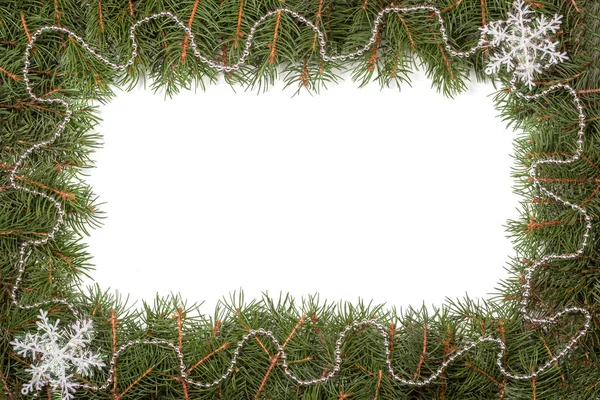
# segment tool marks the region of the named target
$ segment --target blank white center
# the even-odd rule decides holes
[[[98,130],[104,135],[105,146],[95,154],[97,165],[90,178],[106,216],[103,227],[92,232],[88,240],[96,269],[91,275],[101,285],[130,295],[131,299],[151,301],[158,294],[178,293],[191,302],[205,301],[204,312],[211,313],[216,301],[242,288],[247,299],[259,298],[265,290],[271,297],[288,292],[298,298],[319,292],[321,299],[355,301],[359,298],[397,306],[441,305],[445,297],[486,297],[496,286],[513,251],[505,231],[506,219],[517,217],[518,198],[512,193],[510,176],[513,133],[499,120],[491,98],[492,85],[472,85],[472,90],[451,100],[437,93],[422,75],[415,75],[412,88],[380,90],[376,83],[362,89],[348,81],[312,97],[306,93],[294,97],[280,85],[261,95],[222,85],[208,87],[208,92],[184,92],[171,99],[141,88],[121,93],[101,111],[103,122]]]

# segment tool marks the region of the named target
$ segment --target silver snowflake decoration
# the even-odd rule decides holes
[[[507,20],[490,22],[481,29],[490,39],[489,44],[496,49],[490,57],[490,61],[486,69],[486,73],[491,74],[497,73],[504,65],[510,73],[512,71],[515,77],[531,87],[535,85],[533,79],[535,74],[539,73],[553,65],[568,59],[566,53],[557,50],[558,42],[552,40],[551,34],[556,34],[560,27],[562,16],[557,14],[550,19],[543,15],[532,18],[533,10],[521,0],[516,0],[513,4],[513,12],[509,14]]]
[[[92,368],[100,368],[105,365],[100,355],[88,349],[93,333],[92,320],[75,321],[69,328],[59,329],[59,319],[53,322],[49,321],[46,311],[40,310],[37,323],[37,334],[28,332],[22,340],[16,339],[10,343],[19,355],[32,358],[33,362],[27,370],[31,375],[31,380],[24,384],[21,391],[24,395],[40,390],[48,384],[53,391],[60,391],[62,400],[70,400],[74,398],[73,394],[80,385],[74,381],[74,373],[84,377],[90,375]]]

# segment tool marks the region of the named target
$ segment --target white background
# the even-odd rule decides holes
[[[205,302],[201,310],[210,314],[218,300],[243,287],[246,299],[289,292],[297,298],[316,293],[328,301],[364,299],[399,307],[442,304],[445,297],[485,297],[507,273],[504,269],[514,252],[504,229],[508,218],[517,218],[518,197],[511,192],[512,141],[517,133],[506,129],[493,105],[491,85],[471,84],[471,90],[451,100],[436,92],[424,75],[414,74],[412,86],[381,90],[376,82],[360,90],[349,79],[314,96],[304,92],[295,97],[293,90],[282,91],[281,82],[264,95],[237,88],[236,93],[227,85],[210,86],[206,92],[184,92],[171,100],[142,87],[121,94],[102,109],[103,124],[97,129],[105,136],[105,147],[94,155],[97,165],[89,177],[107,215],[103,227],[87,238],[96,268],[92,276],[102,286],[129,295],[132,300],[152,301],[156,294],[180,293],[191,302]]]

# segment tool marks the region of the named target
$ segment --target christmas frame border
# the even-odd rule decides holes
[[[286,375],[300,387],[327,382],[340,372],[342,361],[342,346],[346,335],[352,331],[370,326],[376,329],[381,341],[389,376],[402,385],[419,387],[428,385],[442,376],[449,365],[466,353],[484,343],[492,343],[497,347],[496,364],[500,371],[506,378],[518,380],[530,380],[535,379],[572,351],[589,330],[592,316],[587,309],[580,307],[569,307],[551,316],[540,317],[530,313],[531,304],[531,289],[533,274],[539,266],[550,261],[576,258],[582,254],[587,245],[592,227],[591,219],[585,207],[569,202],[542,185],[538,176],[538,166],[545,164],[570,164],[578,160],[583,153],[583,138],[586,127],[586,116],[577,91],[567,83],[557,83],[538,93],[529,94],[517,86],[519,75],[513,71],[510,87],[511,94],[527,101],[539,99],[556,91],[565,91],[569,93],[578,112],[577,152],[569,158],[548,158],[535,161],[529,169],[530,177],[539,190],[549,197],[581,214],[587,224],[580,247],[576,252],[561,254],[548,254],[528,266],[523,285],[523,294],[519,310],[524,321],[539,326],[551,326],[566,315],[573,314],[583,316],[584,321],[581,328],[566,343],[563,349],[556,353],[531,373],[515,374],[506,369],[503,363],[506,350],[506,344],[500,339],[484,335],[468,343],[448,357],[431,376],[420,379],[405,379],[393,369],[390,348],[390,337],[383,325],[374,320],[363,320],[350,323],[339,335],[335,345],[335,362],[330,371],[321,377],[306,379],[299,378],[290,370],[284,345],[270,331],[262,328],[252,329],[237,343],[228,370],[212,382],[202,382],[191,379],[186,372],[188,368],[184,362],[181,346],[169,341],[150,339],[129,341],[121,345],[113,352],[109,364],[110,368],[106,382],[101,385],[78,383],[60,388],[64,399],[70,399],[77,388],[95,391],[106,391],[111,386],[115,372],[115,365],[120,354],[130,347],[138,345],[154,345],[168,348],[175,352],[179,363],[181,380],[203,389],[216,386],[231,376],[241,351],[250,339],[261,337],[269,339],[278,351],[277,356]],[[370,49],[375,42],[379,27],[387,14],[398,14],[419,11],[428,11],[436,15],[445,49],[452,57],[469,57],[488,44],[485,27],[481,31],[477,45],[466,51],[458,51],[452,48],[446,33],[445,23],[439,9],[430,5],[418,5],[406,7],[387,6],[379,12],[374,20],[371,38],[363,47],[353,53],[333,56],[327,54],[325,35],[315,24],[300,14],[288,8],[278,8],[265,14],[254,23],[246,40],[244,51],[236,64],[226,65],[203,56],[198,50],[194,34],[190,28],[171,12],[165,11],[142,18],[132,25],[130,32],[132,48],[131,57],[124,64],[117,64],[104,57],[89,46],[84,39],[68,29],[58,26],[46,26],[37,30],[30,38],[26,48],[23,72],[23,80],[28,94],[33,101],[41,103],[59,103],[65,108],[64,118],[50,139],[38,142],[27,148],[17,159],[9,174],[11,188],[44,198],[53,204],[58,212],[56,223],[44,238],[20,242],[19,247],[19,259],[15,266],[18,274],[10,294],[13,306],[22,309],[35,309],[52,304],[62,304],[70,310],[76,318],[88,322],[80,312],[78,305],[65,299],[55,298],[30,304],[20,303],[18,292],[32,247],[41,246],[52,240],[62,225],[64,213],[60,200],[40,190],[26,187],[16,181],[16,172],[34,152],[51,144],[60,136],[71,119],[72,109],[68,101],[60,98],[42,98],[33,93],[28,76],[31,52],[38,37],[48,32],[60,32],[75,40],[89,53],[114,70],[124,71],[128,66],[133,66],[137,55],[136,28],[152,20],[163,18],[170,20],[183,29],[195,56],[203,63],[220,72],[237,71],[250,53],[256,28],[267,19],[284,13],[288,14],[300,24],[311,28],[319,38],[320,54],[323,61],[345,61],[361,55]],[[29,385],[22,390],[24,394],[38,391],[42,388]],[[535,86],[531,80],[527,82],[530,90]],[[500,26],[507,21],[494,21]],[[39,320],[44,320],[43,310]],[[520,0],[516,0],[515,4],[523,4]]]

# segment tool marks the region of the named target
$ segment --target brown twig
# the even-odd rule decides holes
[[[182,355],[183,353],[183,319],[186,317],[182,310],[182,307],[179,306],[177,309],[177,314],[171,317],[177,319],[178,340],[178,346]],[[189,400],[187,385],[186,381],[183,379],[181,379],[182,386],[185,400]]]
[[[325,0],[320,0],[315,20],[315,25],[318,26],[322,19],[322,9],[324,1]],[[317,38],[318,36],[316,32],[314,35],[312,49],[314,50],[316,46]]]
[[[557,83],[565,83],[570,81],[578,77],[584,73],[585,72],[580,72],[568,78],[554,80],[550,81],[535,81],[534,83],[537,85],[553,85]]]
[[[0,236],[19,235],[25,235],[29,234],[41,236],[46,236],[49,234],[45,232],[32,232],[12,231],[0,231]]]
[[[277,15],[274,32],[273,39],[270,45],[269,44],[270,49],[269,64],[273,65],[275,61],[276,47],[276,41],[277,39],[280,22],[281,16],[281,10],[278,10]]]
[[[422,352],[418,363],[414,375],[413,379],[415,379],[419,376],[420,372],[420,370],[424,362],[426,356],[427,344],[427,324],[424,324],[423,337],[423,343]]]
[[[115,394],[115,399],[118,400],[143,379],[146,376],[154,369],[150,367],[139,377],[127,387],[124,391],[119,394]]]
[[[299,78],[305,88],[308,87],[309,78],[308,71],[308,63],[306,57],[303,63],[303,65],[302,72]]]
[[[600,173],[600,167],[599,167],[594,163],[587,157],[583,154],[581,154],[580,157],[596,170],[596,171]]]
[[[498,320],[498,331],[499,331],[501,335],[501,339],[503,343],[506,343],[506,334],[504,325],[504,321],[500,320],[499,322]],[[503,378],[501,383],[502,385],[501,391],[499,395],[499,399],[503,399],[505,395],[507,383],[507,379],[506,375],[503,375]],[[506,366],[507,360],[507,353],[503,351],[503,366]]]
[[[29,367],[31,367],[31,364],[28,362],[19,357],[15,354],[11,352],[10,355],[10,357]]]
[[[549,203],[551,199],[547,198],[540,197],[536,197],[531,199],[533,203],[541,204],[544,203]]]
[[[30,184],[37,187],[47,190],[51,191],[59,195],[65,200],[69,200],[73,201],[76,197],[74,193],[70,193],[56,189],[38,182],[32,180],[19,175],[14,176],[16,179]]]
[[[548,157],[559,156],[571,156],[574,154],[571,152],[532,152],[534,153],[527,152],[529,153],[525,153],[525,157],[530,158]]]
[[[1,67],[0,68],[0,72],[2,72],[4,73],[12,79],[16,81],[22,81],[22,78],[18,77],[16,74],[12,73]]]
[[[530,5],[531,5],[536,8],[545,8],[544,4],[537,2],[536,2],[532,0],[524,0],[524,2]]]
[[[597,187],[590,193],[590,195],[579,205],[583,207],[584,206],[595,197],[600,189],[600,185],[595,186]]]
[[[439,11],[443,13],[449,11],[454,8],[461,4],[463,0],[456,0],[454,3]]]
[[[596,88],[594,89],[578,90],[577,93],[580,94],[600,93],[600,88]]]
[[[48,265],[48,269],[49,275],[48,277],[48,281],[51,285],[53,279],[52,274],[53,266],[52,259],[50,259]]]
[[[482,27],[486,25],[486,7],[485,0],[480,0],[481,14],[481,23]]]
[[[218,348],[213,351],[204,357],[191,367],[189,368],[187,372],[188,374],[211,357],[221,351],[229,347],[231,344],[230,342],[226,342]]]
[[[600,179],[596,178],[544,178],[540,177],[539,176],[538,181],[545,183],[599,183]],[[531,182],[534,181],[534,177],[529,177],[527,180]]]
[[[24,31],[28,40],[28,42],[31,42],[31,36],[28,30],[24,14],[25,13],[21,12],[21,20]]]
[[[132,0],[128,0],[128,4],[130,16],[133,17],[134,15],[134,10],[132,2]]]
[[[469,362],[465,361],[465,363],[464,363],[467,367],[471,368],[476,371],[482,374],[492,381],[493,382],[499,387],[503,386],[501,384],[501,383],[489,374],[481,369],[474,365]]]
[[[111,325],[112,339],[112,343],[113,355],[117,350],[117,333],[116,328],[119,322],[116,317],[115,309],[111,308],[109,321]],[[113,394],[114,400],[119,400],[120,396],[117,392],[117,378],[116,361],[113,367]]]
[[[454,72],[452,68],[451,67],[450,62],[447,56],[445,51],[442,46],[439,42],[437,42],[437,46],[442,56],[445,65],[449,73],[450,79],[453,80],[455,79]],[[437,39],[437,36],[434,32],[434,38]]]
[[[101,0],[98,0],[98,5],[99,23],[101,33],[104,33],[104,25],[103,16],[102,5]]]
[[[373,44],[371,51],[371,55],[369,58],[369,62],[368,60],[369,65],[367,69],[371,72],[374,70],[375,64],[378,57],[378,51],[380,42],[381,32],[381,25],[379,25],[377,32],[375,36],[375,41]]]
[[[184,63],[186,59],[187,55],[187,50],[189,38],[189,34],[187,32],[186,34],[183,43],[182,47],[181,62]],[[200,0],[195,0],[190,17],[188,21],[188,28],[191,29],[194,20],[198,5]]]
[[[325,342],[322,332],[315,326],[317,322],[319,316],[315,314],[311,319],[313,325],[318,338],[323,348],[327,354],[328,357],[332,356],[331,355]]]
[[[579,8],[575,0],[571,0],[571,2],[574,6],[576,11],[579,13],[583,12],[583,9]]]
[[[486,5],[485,0],[480,0],[481,14],[481,24],[482,28],[485,27],[486,23],[486,19],[487,9]],[[487,43],[484,43],[483,47],[484,51],[484,54],[487,56],[489,53],[489,49]]]
[[[238,16],[236,32],[234,39],[234,48],[237,49],[238,45],[238,41],[243,35],[241,32],[242,18],[243,14],[244,0],[240,0],[240,4],[238,12]]]
[[[267,380],[282,352],[277,352],[273,358],[271,359],[271,363],[260,385],[254,398],[256,400],[258,399],[260,394],[264,388]],[[290,333],[282,345],[283,350],[295,334],[298,328],[303,324],[305,319],[305,315],[303,315],[295,326]]]
[[[254,336],[254,338],[261,348],[266,354],[270,359],[272,357],[269,351],[264,344],[260,339],[258,336]]]
[[[58,0],[54,0],[54,5],[55,17],[57,22],[57,26],[59,26],[61,25],[60,12],[58,2]]]
[[[0,371],[0,380],[1,380],[3,385],[4,391],[8,396],[10,400],[14,400],[15,398],[13,393],[8,385],[8,384],[3,374],[2,375],[2,371]]]
[[[547,344],[544,338],[540,336],[540,340],[541,340],[544,346],[550,357],[551,359],[553,356],[553,354],[551,350]],[[564,375],[561,371],[561,378],[564,383],[566,380]],[[557,361],[553,364],[560,370],[560,367]]]
[[[391,322],[390,325],[390,330],[389,334],[390,340],[389,348],[390,352],[390,359],[394,358],[393,357],[394,349],[395,338],[396,332],[396,324],[395,322]]]
[[[443,341],[444,362],[446,360],[449,354],[453,351],[453,347],[449,345],[451,344],[452,339],[450,327],[447,327],[447,337]],[[446,379],[447,373],[444,369],[441,376],[440,393],[439,400],[443,400],[447,389]]]
[[[17,101],[17,105],[22,105],[31,108],[37,109],[37,110],[50,112],[56,115],[63,116],[64,118],[64,113],[59,111],[44,107],[40,105],[22,101],[18,100],[20,101]]]
[[[539,222],[532,216],[530,216],[529,221],[530,222],[526,225],[527,227],[525,230],[530,232],[542,227],[561,224],[563,221],[559,220],[547,221]]]
[[[535,299],[541,307],[545,309],[547,313],[552,316],[556,315],[554,313],[546,303],[541,298],[537,293],[534,288],[535,287],[531,286],[530,289],[531,294]],[[525,281],[525,277],[523,275],[519,275],[519,279],[524,285]],[[529,324],[532,328],[536,326],[535,324]]]
[[[56,255],[60,258],[64,260],[67,264],[70,264],[72,261],[72,259],[64,254],[58,251],[53,249],[51,252]]]
[[[412,35],[405,21],[400,14],[397,14],[398,17],[407,33],[411,48],[414,48],[416,45]]]
[[[287,364],[294,364],[311,361],[314,360],[312,359],[314,358],[309,356],[302,359],[288,361]]]
[[[374,373],[370,371],[363,366],[357,363],[355,363],[355,367],[359,369],[369,375],[373,377],[377,377],[378,376]]]
[[[46,97],[58,92],[63,89],[60,86],[56,88],[49,91],[41,96],[42,97]]]
[[[34,69],[30,69],[29,72],[32,73],[42,74],[47,76],[51,76],[53,75],[60,76],[65,74],[63,72],[59,72],[52,70],[44,70]],[[74,76],[75,74],[75,72],[73,72],[69,75]]]
[[[373,399],[374,400],[378,400],[378,397],[381,385],[382,379],[382,372],[381,368],[378,372],[378,379],[376,387],[375,395]]]
[[[80,165],[72,162],[63,161],[65,162],[62,162],[56,163],[56,170],[57,172],[61,172],[62,171],[64,167],[77,167]]]
[[[536,390],[537,376],[535,376],[531,379],[532,391],[532,400],[537,400]],[[535,367],[533,366],[531,366],[531,372],[533,373],[535,369]]]
[[[11,335],[20,329],[26,326],[36,323],[39,319],[36,317],[17,325],[11,329],[7,331],[7,335]],[[54,307],[48,310],[49,315],[50,314],[60,311],[62,309],[59,307]]]

